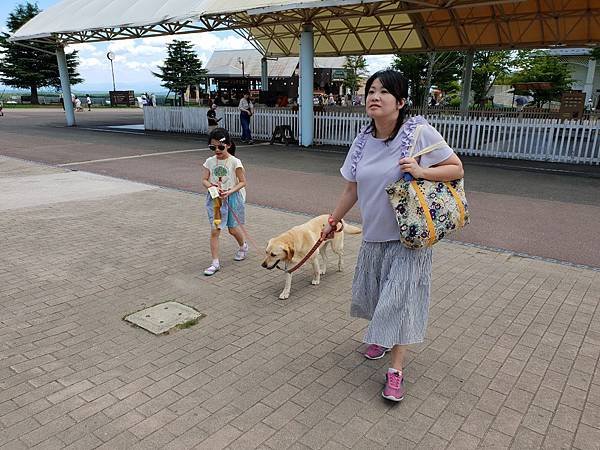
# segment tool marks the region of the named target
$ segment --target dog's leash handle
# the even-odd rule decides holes
[[[344,227],[344,223],[341,221],[336,224],[336,228],[332,230],[331,231],[330,233],[324,236],[322,233],[323,241],[325,241],[331,239],[333,239],[335,233],[338,233],[343,231]],[[340,225],[339,230],[337,226],[337,225],[339,224]]]

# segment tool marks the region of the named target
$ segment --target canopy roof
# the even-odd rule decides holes
[[[313,23],[315,35],[315,56],[332,56],[478,48],[498,49],[596,45],[600,42],[600,7],[591,7],[599,0],[406,0],[402,1],[354,0],[302,0],[287,2],[283,0],[131,0],[62,0],[27,23],[12,36],[13,40],[57,41],[65,44],[137,38],[208,31],[233,30],[248,38],[261,53],[271,56],[290,56],[299,54],[299,34],[304,23]]]

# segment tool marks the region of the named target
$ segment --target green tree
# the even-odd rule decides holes
[[[474,60],[472,80],[472,84],[471,88],[474,92],[474,100],[476,104],[484,102],[488,95],[491,88],[496,80],[508,74],[513,61],[512,51],[477,51],[474,56]]]
[[[207,76],[207,70],[203,68],[203,64],[193,49],[192,43],[188,41],[183,41],[175,40],[167,46],[167,57],[162,66],[158,66],[159,71],[152,74],[162,80],[161,85],[179,95],[183,102],[185,92],[189,86],[195,86],[199,84],[201,80]]]
[[[400,53],[396,54],[391,65],[392,69],[400,71],[408,81],[409,87],[410,97],[414,105],[422,105],[426,102],[429,89],[433,84],[445,92],[450,93],[456,88],[456,81],[460,76],[464,58],[462,54],[458,52],[440,52],[425,54],[421,53],[417,54],[408,54]]]
[[[41,49],[37,50],[8,41],[10,34],[3,32],[0,36],[0,54],[2,62],[0,66],[0,81],[5,85],[21,89],[31,89],[31,103],[38,104],[38,89],[45,87],[60,87],[58,64],[56,57],[45,52],[55,53],[55,48],[50,44],[33,43],[27,41],[19,43]],[[19,4],[9,15],[6,24],[9,31],[13,33],[40,12],[39,7],[34,3]],[[79,64],[77,51],[67,54],[67,64],[69,72],[70,81],[71,85],[80,84],[83,80],[77,70]]]
[[[562,63],[558,57],[549,55],[542,51],[528,52],[519,50],[515,65],[518,69],[517,73],[512,76],[511,83],[543,82],[547,82],[551,84],[551,89],[535,89],[525,92],[515,92],[517,93],[530,95],[534,97],[534,102],[540,107],[544,104],[551,101],[559,101],[563,92],[570,89],[573,81],[569,70],[566,64]]]
[[[396,54],[391,64],[391,68],[400,72],[408,80],[409,96],[414,105],[421,105],[426,97],[426,89],[424,85],[424,81],[427,75],[427,63],[428,65],[427,55],[423,54],[408,54],[401,53]]]
[[[596,60],[600,60],[600,47],[594,47],[590,52],[591,59],[592,58]]]
[[[356,92],[360,84],[364,79],[366,77],[368,64],[363,56],[347,56],[343,66],[346,71],[345,80],[345,84],[351,91],[353,96]]]

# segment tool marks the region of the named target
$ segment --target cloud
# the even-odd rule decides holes
[[[395,55],[373,55],[369,56],[364,56],[368,64],[368,72],[372,73],[388,68],[391,64]]]
[[[154,61],[147,62],[135,61],[129,61],[125,63],[125,66],[131,70],[138,71],[156,71],[158,65],[162,64],[163,60],[158,60]]]
[[[229,50],[253,48],[251,44],[245,39],[240,36],[234,35],[229,35],[222,37],[217,33],[207,33],[205,34],[198,34],[192,35],[190,40],[194,45],[195,49],[198,51],[209,51],[211,52],[217,50]]]
[[[83,69],[89,69],[102,67],[106,64],[98,59],[99,58],[94,57],[86,58],[80,57],[80,68]]]
[[[153,44],[149,38],[145,40],[126,40],[113,42],[108,45],[108,51],[114,52],[115,54],[124,53],[134,56],[150,56],[165,53],[165,46]]]

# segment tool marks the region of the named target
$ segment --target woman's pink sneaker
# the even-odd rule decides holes
[[[386,347],[380,346],[376,344],[371,344],[366,350],[363,355],[368,359],[372,360],[376,360],[381,358],[391,349]]]
[[[387,399],[393,401],[398,402],[403,400],[405,392],[403,378],[402,374],[398,372],[388,371],[386,374],[386,381],[385,386],[382,392],[382,396]]]

